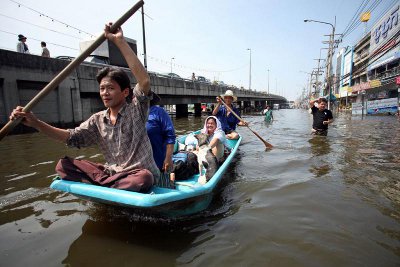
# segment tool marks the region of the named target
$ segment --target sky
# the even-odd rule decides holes
[[[303,19],[311,19],[335,24],[336,33],[343,33],[353,18],[360,6],[366,9],[375,2],[380,2],[371,14],[371,18],[366,26],[367,30],[380,18],[381,14],[394,0],[253,0],[147,0],[144,4],[147,59],[148,70],[161,73],[172,72],[189,79],[193,72],[197,75],[204,76],[212,81],[219,80],[227,84],[259,91],[282,95],[289,100],[294,100],[300,96],[303,88],[307,86],[308,73],[318,66],[316,61],[319,57],[326,58],[327,50],[320,50],[329,46],[324,43],[333,30],[330,25],[312,22],[305,23]],[[16,51],[18,33],[26,36],[30,52],[37,55],[41,53],[40,41],[45,41],[52,57],[61,56],[79,56],[79,42],[97,37],[102,32],[105,23],[115,21],[137,2],[128,0],[108,1],[99,0],[93,1],[72,0],[66,1],[34,0],[0,0],[0,48]],[[139,58],[143,61],[143,46],[141,13],[137,11],[122,27],[125,36],[137,40]],[[365,31],[364,25],[360,25],[350,34],[345,37],[339,47],[353,45],[362,38]]]

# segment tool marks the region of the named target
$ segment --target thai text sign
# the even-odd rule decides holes
[[[373,80],[365,82],[352,86],[354,87],[351,87],[351,92],[355,92],[363,90],[367,90],[368,89],[377,87],[381,86],[381,81],[379,80]]]
[[[370,55],[374,57],[377,53],[379,48],[380,48],[395,35],[398,31],[400,27],[399,18],[398,19],[400,9],[400,5],[398,3],[378,21],[374,26],[371,31],[370,50]],[[383,50],[378,52],[380,53],[384,51]]]
[[[352,103],[352,115],[361,115],[362,113],[362,109],[363,107],[362,102],[356,102]],[[365,107],[364,110],[365,112]]]

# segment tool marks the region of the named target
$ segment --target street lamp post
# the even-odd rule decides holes
[[[250,55],[249,53],[250,57],[250,61],[249,74],[249,90],[251,90],[251,52],[251,48],[246,49],[249,51],[250,51]]]
[[[268,89],[267,93],[268,95],[270,91],[269,90],[269,74],[270,70],[268,68],[267,72],[268,70]]]
[[[172,74],[172,63],[173,65],[172,61],[176,58],[172,57],[171,60],[171,71],[170,71]]]
[[[328,60],[327,64],[328,68],[327,71],[327,75],[328,95],[329,99],[328,104],[328,109],[330,109],[331,95],[331,89],[330,76],[330,72],[332,61],[334,46],[335,27],[333,24],[326,22],[314,20],[311,20],[305,19],[304,22],[313,22],[325,24],[330,25],[332,28],[332,33],[330,37],[329,45]]]

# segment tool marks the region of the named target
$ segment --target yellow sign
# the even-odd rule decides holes
[[[365,22],[369,21],[371,15],[370,11],[363,13],[360,18],[361,22]]]
[[[370,87],[373,88],[381,86],[381,81],[379,80],[371,80],[370,83]]]

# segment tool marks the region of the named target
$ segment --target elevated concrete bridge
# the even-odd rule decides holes
[[[4,125],[8,121],[8,117],[13,108],[18,105],[25,105],[71,61],[52,58],[45,58],[40,56],[23,54],[11,51],[0,49],[0,124]],[[85,120],[93,113],[105,109],[98,94],[98,84],[95,78],[98,70],[108,65],[84,62],[51,93],[33,109],[36,115],[44,121],[61,126],[68,126],[75,125]],[[266,101],[270,104],[287,102],[285,98],[281,96],[223,86],[208,84],[190,80],[170,78],[159,74],[150,72],[152,90],[162,97],[161,105],[176,105],[176,116],[187,116],[187,104],[195,104],[195,115],[201,115],[201,103],[215,103],[215,97],[224,93],[228,89],[232,90],[238,97],[238,104],[242,109],[252,105],[265,107]],[[129,69],[125,69],[131,79],[133,87],[136,82]]]

